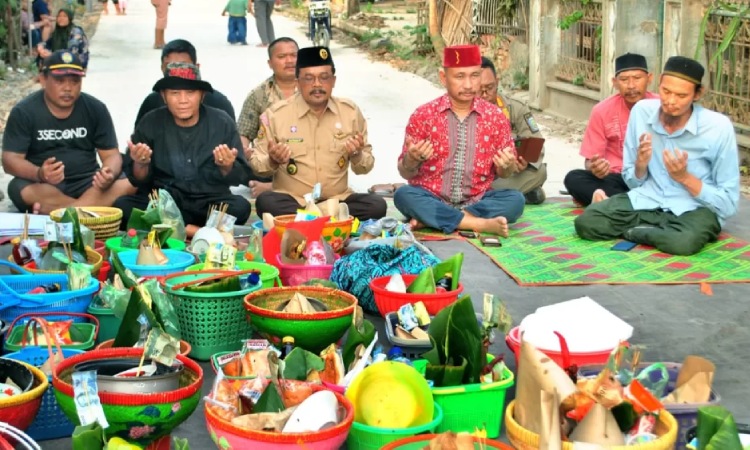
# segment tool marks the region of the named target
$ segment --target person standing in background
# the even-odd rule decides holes
[[[228,36],[227,41],[232,45],[239,43],[243,45],[247,45],[247,24],[246,13],[251,9],[251,4],[249,0],[228,0],[228,1],[221,15],[224,16],[229,15],[228,22]]]
[[[168,10],[171,3],[170,0],[151,0],[152,5],[155,7],[156,15],[155,34],[154,49],[162,49],[165,44],[165,31],[167,26]]]
[[[261,47],[268,47],[270,43],[275,40],[275,33],[271,17],[275,4],[279,5],[281,0],[253,0],[250,4],[250,13],[254,15],[259,36],[262,42],[256,46]]]

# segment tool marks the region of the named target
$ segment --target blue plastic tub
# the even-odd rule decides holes
[[[31,438],[38,441],[68,437],[72,435],[74,428],[73,424],[61,410],[55,397],[52,382],[52,376],[48,377],[49,385],[43,396],[40,408],[34,420],[26,432]],[[47,347],[27,347],[3,357],[24,362],[39,368],[50,357]],[[62,349],[63,357],[67,358],[82,353],[82,350]]]
[[[66,274],[32,274],[17,265],[0,260],[0,265],[8,266],[18,271],[21,275],[0,275],[0,320],[9,323],[22,314],[38,312],[64,312],[85,313],[95,294],[99,290],[100,284],[98,280],[92,277],[89,285],[84,289],[73,291],[68,290],[68,278]],[[61,284],[61,292],[40,294],[27,294],[28,291],[40,286],[48,285],[55,283]],[[85,322],[83,318],[75,318],[74,322]],[[53,316],[50,320],[57,320]]]
[[[194,255],[186,251],[181,251],[165,249],[161,250],[168,259],[167,263],[163,265],[137,265],[136,262],[138,254],[138,250],[128,250],[120,252],[118,255],[123,265],[134,273],[137,277],[157,277],[164,276],[184,271],[189,266],[196,263]]]

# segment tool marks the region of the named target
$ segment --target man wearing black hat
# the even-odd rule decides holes
[[[564,185],[574,200],[585,206],[613,195],[629,191],[620,174],[622,169],[623,147],[630,111],[637,102],[645,98],[657,98],[657,95],[647,90],[652,80],[652,74],[648,72],[646,59],[642,55],[627,53],[615,59],[615,75],[612,80],[617,93],[602,101],[593,108],[584,136],[580,152],[585,159],[585,169],[573,170],[566,175]]]
[[[296,71],[299,94],[273,105],[261,117],[261,124],[250,163],[257,176],[273,176],[273,190],[262,193],[257,197],[256,206],[258,215],[268,212],[274,216],[292,214],[305,205],[303,195],[313,192],[316,183],[321,185],[320,201],[331,199],[341,200],[347,204],[351,215],[362,220],[382,218],[385,214],[387,207],[383,198],[377,195],[354,193],[348,186],[349,166],[357,174],[367,174],[375,164],[372,149],[367,139],[367,124],[359,108],[350,100],[331,96],[335,81],[335,67],[329,50],[324,47],[301,48],[297,56]]]
[[[138,124],[129,143],[124,164],[124,170],[132,184],[138,188],[138,194],[120,198],[114,204],[123,211],[123,225],[127,224],[128,218],[133,208],[144,209],[148,203],[148,194],[154,189],[165,189],[171,194],[180,210],[189,235],[205,224],[208,208],[223,203],[228,205],[227,213],[237,218],[237,223],[244,224],[250,216],[250,203],[243,197],[231,194],[229,187],[248,183],[250,175],[250,169],[245,160],[239,135],[233,120],[226,114],[213,108],[202,105],[204,95],[212,90],[211,84],[201,79],[198,67],[188,63],[171,63],[167,67],[164,77],[154,85],[154,90],[160,92],[167,106],[148,112]]]
[[[632,109],[625,142],[622,177],[631,190],[625,194],[619,194],[589,207],[575,221],[576,232],[585,239],[600,240],[623,238],[636,243],[652,246],[665,253],[680,255],[690,255],[698,252],[709,242],[716,240],[725,221],[736,213],[739,200],[739,167],[737,146],[734,128],[728,117],[694,103],[703,95],[702,79],[705,70],[697,61],[676,55],[668,60],[662,73],[659,88],[660,100],[643,100]]]
[[[21,211],[48,213],[54,209],[71,206],[109,206],[120,196],[133,191],[126,179],[121,179],[122,157],[118,149],[114,126],[107,107],[99,100],[80,91],[85,72],[78,56],[66,50],[55,52],[43,61],[40,79],[43,89],[32,93],[14,107],[9,116],[3,138],[2,160],[5,171],[14,177],[8,187],[8,194],[14,205]],[[101,167],[96,159],[101,158]]]
[[[192,64],[200,67],[197,61],[197,53],[195,48],[189,41],[182,39],[176,39],[167,43],[163,48],[161,54],[161,61],[160,72],[164,74],[168,64],[180,62]],[[207,92],[203,101],[205,105],[225,111],[233,120],[235,117],[235,112],[231,103],[227,97],[217,90],[211,92]],[[160,92],[151,92],[143,101],[140,107],[134,124],[137,125],[141,118],[150,111],[165,106],[164,101]]]

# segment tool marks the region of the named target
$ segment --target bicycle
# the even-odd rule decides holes
[[[314,46],[318,46],[329,47],[331,36],[331,19],[330,4],[328,0],[311,0],[309,4],[309,34]]]

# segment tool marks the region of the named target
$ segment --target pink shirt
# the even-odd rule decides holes
[[[623,165],[623,148],[630,112],[624,99],[621,94],[615,94],[595,105],[592,111],[582,142],[580,153],[585,159],[591,159],[596,155],[605,158],[610,164],[610,170],[614,173],[620,173]],[[657,94],[646,92],[645,99],[659,98]]]

